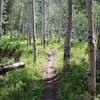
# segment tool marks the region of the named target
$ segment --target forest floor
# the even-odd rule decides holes
[[[56,57],[55,66],[59,74],[61,72],[63,68],[63,40],[60,40],[62,41],[58,43],[57,41],[53,40],[53,41],[48,43],[46,48],[45,50],[41,44],[40,40],[37,41],[37,61],[34,65],[33,60],[33,47],[31,46],[27,46],[27,41],[25,40],[20,40],[18,41],[21,45],[21,48],[23,51],[22,55],[20,59],[20,60],[24,62],[26,66],[24,69],[16,70],[9,72],[5,74],[3,80],[0,80],[0,100],[42,100],[43,94],[43,88],[44,90],[43,81],[43,76],[45,65],[47,61],[47,53],[49,48],[54,48],[56,52]],[[84,100],[84,96],[87,92],[87,77],[88,63],[87,47],[87,43],[85,42],[80,42],[76,40],[74,40],[72,41],[71,58],[71,66],[70,70],[59,83],[59,87],[58,96],[59,100]],[[17,42],[17,40],[13,40],[12,42]]]

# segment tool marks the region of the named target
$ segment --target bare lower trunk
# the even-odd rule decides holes
[[[89,51],[88,49],[89,64],[89,95],[88,100],[94,100],[96,93],[96,68],[95,63],[94,50],[93,35],[93,27],[92,23],[93,25],[92,20],[92,0],[87,0],[87,8],[88,22],[88,47]]]
[[[13,0],[9,0],[9,23],[10,35],[10,40],[12,40],[12,22],[13,10],[13,5],[14,1]]]
[[[31,45],[31,24],[30,22],[29,29],[29,45]]]
[[[61,3],[62,5],[61,0],[58,0],[58,12],[59,16],[58,14],[59,18],[59,24],[58,37],[58,43],[60,41],[61,35],[61,23],[62,11],[62,7]]]
[[[21,0],[21,4],[20,13],[19,23],[18,30],[18,34],[17,38],[19,38],[20,35],[22,31],[21,32],[22,28],[21,30],[22,26],[21,28],[22,25],[22,21],[23,11],[24,4],[23,6],[23,1]]]
[[[47,30],[48,34],[48,40],[49,38],[50,33],[49,35],[50,27],[50,0],[48,0],[48,22],[47,26],[49,26],[47,28],[48,32]]]
[[[36,38],[35,25],[35,0],[32,0],[32,21],[33,33],[33,52],[34,56],[33,54],[34,60],[35,63],[36,61]]]
[[[67,20],[67,24],[65,36],[64,43],[64,69],[68,69],[70,64],[70,39],[72,26],[72,0],[68,0],[68,9],[67,10],[68,14],[67,17],[68,15]]]
[[[99,27],[98,33],[99,31],[98,36],[97,48],[96,59],[96,65],[97,71],[100,71],[100,29]],[[100,25],[98,26],[100,27]]]
[[[43,41],[44,49],[46,46],[46,35],[45,22],[45,0],[42,0],[42,29]]]
[[[100,29],[99,27],[98,34],[98,40],[97,45],[96,58],[96,70],[97,74],[96,72],[97,76],[97,81],[96,86],[97,86],[97,90],[100,89],[99,86],[100,88],[100,79],[98,77],[100,77]],[[99,22],[99,26],[100,28],[100,24]]]

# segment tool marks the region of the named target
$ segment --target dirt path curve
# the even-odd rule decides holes
[[[44,86],[45,84],[44,92],[44,96],[43,100],[57,100],[57,92],[58,82],[58,78],[56,70],[54,67],[55,59],[55,50],[53,49],[49,49],[48,52],[48,59],[47,63],[45,67],[44,80]]]

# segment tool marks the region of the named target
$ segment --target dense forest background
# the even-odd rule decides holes
[[[44,87],[43,78],[44,73],[47,60],[47,54],[49,49],[52,48],[55,50],[55,62],[54,66],[59,76],[63,76],[59,82],[58,90],[57,94],[59,100],[95,100],[100,100],[100,0],[0,0],[0,100],[42,100]],[[17,62],[19,65],[21,61],[25,64],[24,68],[11,71],[9,71],[13,69],[9,68],[5,71],[4,67]],[[87,98],[89,93],[91,97],[93,95],[92,99]],[[96,89],[94,88],[96,84]],[[95,45],[90,45],[93,44]]]

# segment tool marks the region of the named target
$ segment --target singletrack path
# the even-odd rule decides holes
[[[49,49],[48,52],[48,59],[47,63],[45,67],[44,80],[44,87],[45,85],[44,92],[44,96],[43,100],[57,100],[57,94],[58,82],[58,78],[56,70],[54,67],[55,59],[55,50],[53,49]]]

